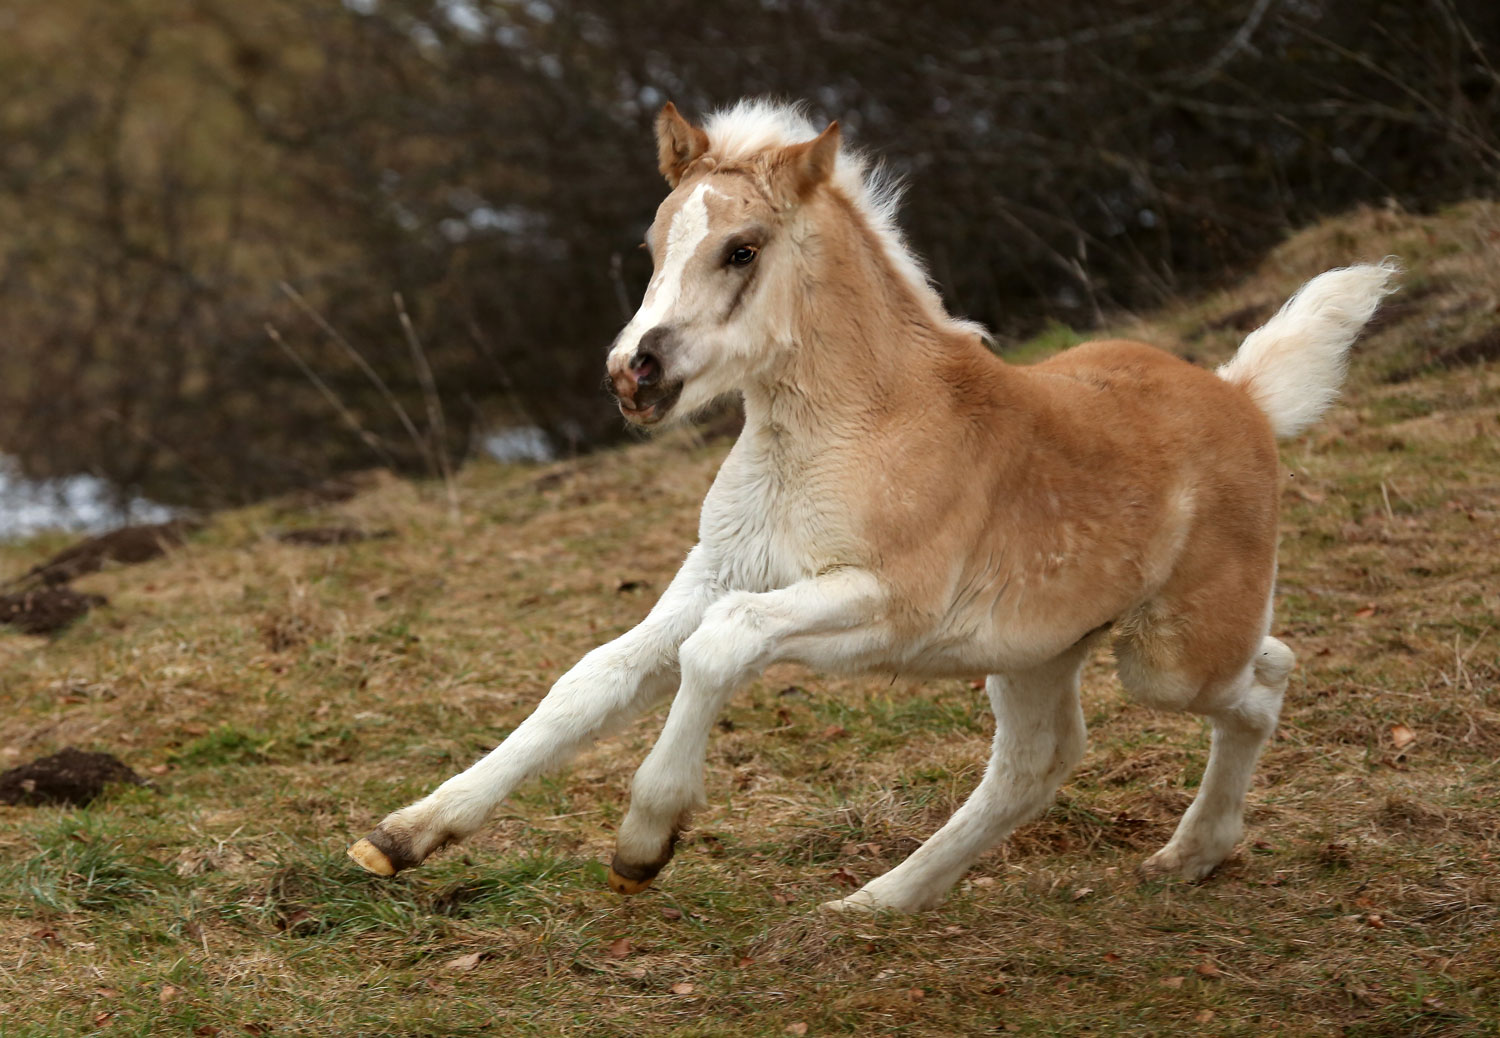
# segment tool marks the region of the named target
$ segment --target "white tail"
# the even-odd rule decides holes
[[[1277,438],[1292,437],[1319,419],[1337,395],[1346,373],[1348,350],[1385,295],[1395,289],[1391,282],[1401,268],[1390,259],[1378,265],[1361,265],[1331,270],[1306,283],[1267,323],[1247,336],[1234,357],[1218,369],[1218,376],[1243,387],[1270,420]]]

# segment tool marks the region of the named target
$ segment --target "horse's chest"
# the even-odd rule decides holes
[[[718,563],[720,584],[729,589],[761,592],[781,588],[813,576],[831,566],[851,562],[847,512],[819,493],[816,479],[792,480],[774,470],[748,469],[723,471],[704,503],[699,539],[711,549]]]

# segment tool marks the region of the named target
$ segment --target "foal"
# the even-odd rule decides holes
[[[1200,791],[1169,842],[1142,866],[1149,873],[1201,879],[1229,854],[1241,834],[1243,803],[1258,752],[1275,725],[1294,655],[1269,632],[1280,476],[1273,435],[1291,436],[1319,417],[1342,381],[1346,350],[1386,293],[1394,268],[1370,265],[1327,272],[1307,285],[1215,374],[1138,342],[1093,341],[1028,368],[1006,365],[986,348],[979,327],[950,317],[893,223],[895,195],[858,154],[841,149],[837,123],[817,135],[796,109],[748,101],[693,127],[669,103],[656,121],[661,170],[672,189],[646,236],[656,267],[641,308],[610,349],[607,368],[623,415],[645,427],[691,413],[730,391],[742,394],[747,423],[703,503],[698,543],[652,612],[632,631],[584,656],[500,747],[424,799],[390,815],[349,851],[364,868],[387,876],[476,831],[516,784],[563,761],[677,689],[661,737],[636,774],[608,879],[619,893],[639,892],[664,868],[692,811],[704,803],[703,765],[710,729],[734,690],[772,663],[794,661],[817,669],[953,677],[984,673],[997,728],[985,777],[963,807],[909,859],[830,907],[913,910],[935,905],[980,854],[1044,808],[1085,749],[1078,674],[1091,647],[1109,632],[1125,689],[1146,706],[1205,714],[1213,724],[1212,748]]]

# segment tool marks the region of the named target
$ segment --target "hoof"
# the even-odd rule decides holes
[[[422,864],[422,859],[411,851],[411,841],[404,838],[393,838],[386,829],[376,828],[371,833],[350,848],[350,856],[366,870],[381,876],[393,876],[404,868]]]
[[[1137,868],[1137,876],[1144,881],[1180,880],[1191,884],[1205,880],[1219,865],[1228,852],[1219,856],[1185,854],[1169,846],[1144,861]]]
[[[364,869],[375,874],[388,877],[395,875],[398,870],[387,855],[378,848],[367,838],[362,838],[348,849],[347,855]]]
[[[821,912],[850,916],[858,916],[880,914],[904,914],[915,913],[934,906],[937,902],[932,899],[895,902],[863,889],[852,892],[846,897],[821,903],[817,908]]]
[[[874,904],[864,903],[847,898],[824,901],[818,907],[820,911],[836,914],[858,915],[873,914],[879,910]]]
[[[637,894],[649,888],[654,880],[653,876],[638,880],[629,879],[616,872],[614,868],[609,867],[607,880],[610,888],[617,893],[626,896]]]
[[[420,855],[414,852],[410,835],[394,835],[382,826],[378,826],[348,849],[348,856],[369,872],[388,877],[421,864],[426,855],[454,841],[451,835],[438,842],[424,854]]]

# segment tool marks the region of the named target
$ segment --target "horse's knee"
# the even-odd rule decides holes
[[[684,679],[716,687],[736,682],[752,669],[764,652],[767,639],[755,595],[745,592],[735,592],[727,595],[710,607],[698,629],[684,641],[678,652]]]

